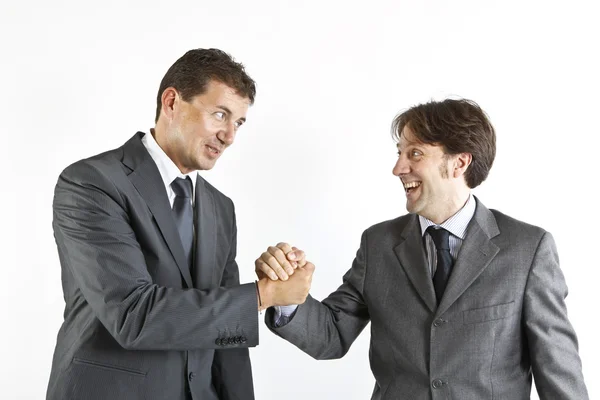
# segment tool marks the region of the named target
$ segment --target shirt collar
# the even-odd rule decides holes
[[[197,171],[193,171],[187,174],[182,174],[180,170],[158,144],[151,133],[143,135],[142,142],[154,161],[158,169],[166,189],[167,193],[169,193],[170,185],[176,177],[184,178],[189,176],[193,185],[193,195],[195,198],[195,190],[197,174]]]
[[[426,218],[419,215],[419,219],[422,235],[425,235],[426,229],[430,226],[439,226],[447,230],[452,234],[460,239],[464,239],[465,237],[468,225],[474,215],[476,207],[476,203],[472,194],[470,194],[466,204],[455,214],[443,223],[439,225]]]

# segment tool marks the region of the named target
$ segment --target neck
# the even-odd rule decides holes
[[[151,134],[158,145],[166,154],[168,154],[164,141],[165,134],[164,136],[163,131],[157,124],[154,128],[150,128],[150,134]]]
[[[440,208],[439,212],[429,216],[423,216],[438,225],[443,223],[457,213],[464,207],[468,200],[470,195],[470,191],[468,187],[467,189],[456,193],[452,196],[450,196],[443,201],[444,206]]]
[[[157,123],[155,127],[150,129],[150,133],[154,138],[158,145],[164,152],[173,162],[183,174],[186,174],[193,171],[182,168],[181,164],[170,147],[167,139],[166,130],[160,123]]]

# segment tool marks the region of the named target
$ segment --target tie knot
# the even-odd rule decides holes
[[[425,231],[430,235],[434,242],[436,249],[441,250],[450,250],[449,245],[449,233],[446,229],[442,228],[437,228],[437,229],[433,226],[429,226]]]
[[[188,176],[184,179],[178,177],[178,178],[174,179],[172,183],[171,182],[171,187],[175,194],[180,197],[188,198],[192,198],[192,184],[191,180]]]

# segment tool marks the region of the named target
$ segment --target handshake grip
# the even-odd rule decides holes
[[[313,264],[306,261],[304,251],[285,243],[280,243],[275,246],[271,246],[255,260],[255,271],[259,279],[257,284],[259,307],[260,311],[272,306],[296,305],[304,303],[309,293],[315,268]]]

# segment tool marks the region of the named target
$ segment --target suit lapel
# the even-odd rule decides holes
[[[213,194],[205,188],[205,180],[197,174],[195,192],[195,227],[196,231],[194,271],[195,275],[195,286],[200,289],[207,289],[211,287],[213,282],[215,270],[214,266],[216,262],[216,245],[217,241],[216,216],[215,206]]]
[[[418,293],[430,310],[434,312],[436,308],[436,299],[430,272],[428,268],[417,215],[413,215],[411,221],[407,223],[401,235],[403,240],[394,248],[397,257],[405,272]]]
[[[476,199],[477,202],[475,214],[470,223],[464,240],[460,250],[455,264],[436,314],[441,316],[464,292],[486,268],[498,253],[499,249],[490,239],[499,234],[499,230],[493,215],[487,208]]]
[[[132,170],[129,178],[144,200],[152,213],[174,259],[188,287],[192,287],[192,281],[188,265],[185,257],[183,248],[171,211],[170,205],[159,170],[141,141],[144,133],[138,132],[135,136],[126,143],[123,148],[124,154],[122,163]]]

